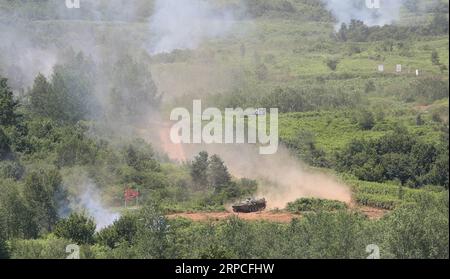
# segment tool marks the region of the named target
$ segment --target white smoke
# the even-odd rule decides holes
[[[2,38],[0,41],[0,75],[10,78],[9,83],[14,89],[22,87],[29,86],[38,74],[41,73],[47,76],[51,74],[54,65],[57,61],[57,55],[53,48],[47,48],[47,49],[34,45],[32,41],[26,35],[27,30],[19,24],[13,26],[2,22],[0,22],[0,37]]]
[[[231,29],[234,22],[233,17],[231,12],[215,10],[213,6],[202,0],[156,0],[155,5],[155,11],[150,20],[150,28],[153,35],[150,45],[150,54],[168,53],[178,49],[196,49],[204,40],[221,37],[227,34]]]
[[[73,198],[70,205],[72,211],[78,211],[85,212],[89,217],[93,218],[97,226],[95,229],[100,230],[112,224],[112,223],[120,218],[120,214],[111,210],[105,206],[102,202],[101,194],[99,190],[94,183],[90,181],[86,181],[86,182],[79,186],[80,194]]]
[[[381,26],[393,23],[399,19],[402,0],[324,0],[328,8],[337,19],[338,21],[337,28],[343,23],[348,23],[353,19],[362,21],[369,26]]]

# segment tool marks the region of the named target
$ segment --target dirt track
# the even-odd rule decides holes
[[[293,214],[286,212],[274,212],[266,211],[263,212],[244,214],[243,213],[239,214],[228,212],[207,212],[185,213],[180,213],[168,215],[168,217],[172,219],[177,218],[184,218],[189,219],[196,222],[213,221],[220,221],[228,218],[234,216],[236,216],[243,220],[250,221],[266,221],[282,223],[287,223],[291,222],[295,218],[301,218],[301,215],[297,214]],[[388,211],[375,208],[366,207],[362,207],[357,209],[371,219],[379,219],[385,215]]]
[[[236,216],[243,220],[252,221],[262,220],[267,221],[283,223],[288,223],[294,218],[298,218],[302,215],[296,215],[288,213],[283,212],[279,213],[267,212],[252,213],[244,214],[243,213],[239,214],[228,212],[213,212],[209,213],[203,212],[201,213],[184,213],[172,214],[167,217],[172,218],[186,218],[197,222],[206,221],[218,221],[226,219],[233,216]]]

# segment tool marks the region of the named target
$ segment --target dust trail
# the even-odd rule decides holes
[[[184,146],[181,144],[173,144],[170,138],[170,134],[171,124],[167,122],[163,122],[160,115],[154,113],[151,118],[152,120],[144,124],[140,124],[138,128],[136,128],[136,132],[138,136],[143,138],[155,148],[158,152],[165,153],[169,159],[175,162],[181,163],[185,162],[189,159],[186,155]]]
[[[190,160],[201,151],[205,150],[211,154],[217,154],[224,160],[231,173],[236,177],[244,177],[257,180],[259,181],[259,191],[257,195],[267,197],[269,209],[278,208],[284,208],[287,203],[303,197],[312,197],[342,201],[347,203],[351,203],[351,192],[349,187],[339,182],[336,178],[318,171],[310,170],[297,159],[292,156],[287,149],[281,146],[276,154],[272,155],[260,155],[257,146],[246,144],[208,145],[185,145],[187,144],[176,147],[184,149],[182,153],[175,153],[170,148],[166,149],[168,145],[159,145],[162,150],[175,156],[174,160],[181,161]],[[161,134],[167,135],[166,141],[170,142],[168,129],[170,129],[170,125],[163,125]]]

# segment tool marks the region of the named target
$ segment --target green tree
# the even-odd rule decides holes
[[[2,128],[1,126],[0,128],[0,160],[3,160],[11,153],[10,140],[5,133]]]
[[[435,50],[433,50],[431,56],[431,61],[433,65],[440,65],[440,60],[438,52]]]
[[[94,113],[99,111],[98,101],[94,93],[95,79],[95,71],[94,64],[84,57],[82,53],[75,54],[69,52],[66,63],[56,65],[53,70],[50,83],[41,73],[36,77],[34,84],[29,93],[30,99],[30,107],[31,111],[40,116],[49,117],[55,120],[69,122],[76,122],[82,120],[88,120]]]
[[[375,125],[375,118],[372,112],[366,110],[362,110],[364,111],[361,111],[358,117],[358,124],[361,129],[366,130],[371,130]]]
[[[443,13],[436,13],[430,25],[430,30],[432,30],[432,33],[436,35],[448,34],[449,30],[448,8],[448,6],[447,5],[447,14]]]
[[[338,63],[339,65],[339,60],[334,58],[328,58],[325,62],[329,69],[333,71],[336,71],[337,69]]]
[[[134,140],[124,148],[124,154],[126,162],[128,166],[132,167],[138,171],[160,171],[160,167],[159,163],[155,160],[154,155],[153,147],[141,139]]]
[[[419,113],[416,117],[416,125],[419,126],[423,126],[425,123],[425,121],[424,121],[421,113]]]
[[[384,227],[386,243],[390,252],[394,258],[403,259],[413,258],[416,259],[448,259],[449,255],[448,247],[449,243],[448,193],[443,193],[442,198],[437,200],[433,198],[428,194],[424,194],[418,199],[417,203],[404,206],[390,214],[387,219]]]
[[[204,187],[208,185],[208,179],[209,155],[206,151],[201,151],[194,159],[192,163],[191,170],[191,176],[195,185],[198,187]]]
[[[39,232],[51,232],[58,219],[58,208],[63,205],[61,203],[65,201],[65,194],[62,185],[62,178],[57,170],[48,170],[41,169],[32,171],[26,176],[24,186],[24,194],[25,202],[29,208],[33,210],[33,219],[39,227]]]
[[[160,207],[154,202],[152,201],[142,209],[139,216],[140,221],[138,225],[136,248],[140,258],[147,259],[158,259],[171,258],[174,252],[171,248],[173,248],[170,243],[169,236],[171,232],[168,220],[162,213]]]
[[[0,181],[0,218],[5,226],[5,236],[8,238],[30,238],[37,237],[37,226],[32,217],[32,209],[27,207],[24,199],[19,190],[19,184],[11,180]]]
[[[393,153],[389,153],[383,155],[381,159],[381,163],[384,168],[385,172],[385,178],[388,180],[394,180],[398,179],[403,186],[410,178],[414,177],[412,172],[413,170],[412,163],[410,157],[406,154]]]
[[[252,258],[254,254],[255,236],[256,231],[251,229],[251,225],[247,222],[246,222],[235,216],[230,217],[222,228],[220,238],[225,247],[228,247],[228,251],[232,251],[233,258],[244,259]]]
[[[113,225],[103,228],[103,229],[95,235],[95,242],[106,247],[108,247],[112,249],[116,248],[119,245],[120,241],[117,232],[114,226]]]
[[[55,119],[60,112],[58,106],[58,101],[57,96],[54,92],[51,85],[45,76],[39,73],[37,77],[35,78],[33,86],[29,93],[30,99],[30,110],[35,114],[39,116],[48,117]]]
[[[302,252],[305,258],[325,259],[338,258],[344,259],[357,258],[361,258],[364,254],[364,249],[367,244],[364,240],[365,234],[363,229],[364,223],[364,217],[356,213],[342,211],[334,213],[324,212],[320,212],[316,214],[307,214],[304,219],[296,224],[290,234],[292,239],[291,244],[293,250],[300,245],[295,243],[299,241],[304,241],[307,245]]]
[[[124,215],[119,219],[115,221],[112,225],[102,230],[98,233],[96,237],[98,242],[103,245],[113,248],[125,243],[125,244],[130,245],[134,242],[137,234],[137,217],[130,215]]]
[[[427,182],[436,185],[441,185],[448,189],[449,189],[449,148],[448,143],[439,148],[439,154],[435,160],[430,167],[431,169],[427,177]]]
[[[148,64],[141,61],[136,61],[131,56],[127,55],[118,60],[115,66],[114,64],[112,74],[113,78],[112,82],[111,93],[109,100],[111,105],[111,109],[108,114],[112,117],[127,120],[133,120],[137,116],[141,117],[143,114],[148,113],[148,108],[151,107],[155,108],[159,106],[162,97],[159,93],[156,85],[152,77],[151,69]]]
[[[320,167],[325,167],[329,166],[329,162],[326,160],[324,151],[317,147],[316,142],[315,136],[312,132],[304,130],[300,130],[297,134],[295,138],[294,138],[288,142],[288,146],[294,148],[297,152],[300,158],[309,164]]]
[[[7,83],[7,79],[0,77],[0,126],[7,126],[14,125],[17,123],[19,116],[17,113],[17,109],[20,103],[14,100],[14,96],[12,90],[8,87]]]
[[[83,214],[76,213],[72,213],[67,219],[63,219],[58,222],[55,227],[54,232],[56,236],[74,241],[79,245],[86,244],[92,244],[94,241],[94,235],[96,227],[95,223],[92,219],[87,217]]]
[[[267,67],[263,62],[256,67],[255,73],[258,79],[262,81],[267,80],[269,73],[269,71]]]
[[[338,39],[344,42],[347,41],[347,35],[348,29],[346,24],[344,23],[342,23],[339,31],[337,34]]]
[[[6,243],[6,239],[4,231],[4,224],[3,226],[2,221],[0,218],[0,260],[9,258],[9,254],[8,249]],[[1,213],[0,216],[1,218]]]
[[[372,80],[368,80],[370,81],[366,82],[365,87],[365,93],[368,93],[376,91],[376,87],[374,82]]]
[[[231,176],[228,171],[228,170],[223,161],[218,155],[212,155],[209,161],[209,176],[208,174],[210,185],[212,186],[216,193],[218,193],[225,189],[226,187],[230,185],[231,180]]]

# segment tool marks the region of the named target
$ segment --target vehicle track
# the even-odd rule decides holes
[[[195,222],[216,221],[221,221],[229,218],[235,216],[243,220],[248,221],[266,221],[280,223],[287,223],[291,222],[294,218],[300,218],[303,216],[300,214],[293,214],[288,212],[282,211],[278,212],[272,211],[261,211],[263,212],[251,213],[243,213],[221,212],[192,212],[176,213],[167,215],[168,219],[184,218],[189,219]],[[355,209],[365,215],[370,219],[379,219],[389,212],[389,211],[377,208],[367,207],[360,207]]]

